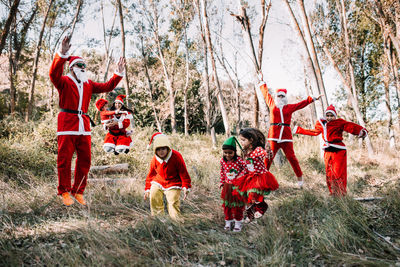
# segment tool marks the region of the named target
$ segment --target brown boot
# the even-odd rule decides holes
[[[86,202],[83,196],[83,194],[73,194],[74,198],[81,204],[85,206],[86,206]]]
[[[62,196],[63,203],[65,206],[69,206],[73,204],[74,202],[75,201],[71,198],[69,193],[67,192],[63,193]]]

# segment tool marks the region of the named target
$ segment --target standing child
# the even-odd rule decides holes
[[[325,113],[326,118],[322,118],[316,122],[315,129],[311,130],[302,128],[297,126],[292,131],[297,134],[316,136],[322,133],[322,137],[324,141],[324,145],[323,145],[326,176],[326,180],[329,191],[331,195],[338,196],[346,195],[347,191],[346,189],[347,185],[347,162],[346,147],[343,141],[343,131],[356,135],[361,138],[365,138],[367,135],[367,130],[363,127],[354,123],[346,121],[337,117],[337,114],[334,106],[330,105],[327,109]]]
[[[279,186],[276,179],[267,169],[264,162],[265,158],[270,157],[270,153],[265,150],[265,137],[260,130],[253,128],[245,128],[240,131],[239,136],[239,140],[244,151],[244,159],[246,159],[246,163],[248,174],[242,178],[235,181],[239,194],[245,197],[248,203],[252,204],[247,211],[247,221],[251,220],[254,218],[260,218],[266,211],[268,207],[267,203],[264,200],[264,196],[269,194],[272,191],[277,190]]]
[[[146,179],[144,199],[150,198],[150,203],[151,213],[153,216],[165,213],[164,212],[164,207],[163,196],[165,195],[167,202],[168,212],[171,218],[178,221],[181,219],[180,206],[180,194],[182,189],[184,193],[183,201],[185,200],[191,187],[191,179],[188,173],[185,163],[181,154],[177,151],[171,149],[171,145],[167,136],[160,133],[156,133],[151,137],[150,146],[153,142],[153,149],[155,154],[150,164],[150,169]]]
[[[237,179],[246,174],[246,166],[244,161],[237,155],[236,148],[236,143],[240,145],[235,137],[232,136],[226,140],[223,144],[222,148],[223,152],[223,157],[220,161],[221,167],[220,173],[221,177],[221,188],[222,186],[221,198],[223,202],[222,206],[224,207],[225,221],[225,230],[231,230],[231,226],[233,222],[235,222],[233,230],[235,232],[240,232],[242,227],[243,216],[245,201],[239,194],[233,194],[233,182]]]
[[[113,122],[113,115],[123,114],[128,115],[128,111],[120,111],[119,109],[115,110],[111,110],[113,111],[107,109],[108,103],[109,102],[105,99],[104,99],[100,98],[102,99],[97,100],[95,104],[99,112],[100,110],[100,115],[101,123],[103,126],[104,130],[108,130],[109,125]]]

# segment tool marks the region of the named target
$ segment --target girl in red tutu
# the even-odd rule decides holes
[[[262,132],[254,128],[245,128],[240,131],[239,136],[239,140],[244,152],[243,158],[245,159],[248,174],[234,182],[236,191],[251,205],[247,210],[247,221],[250,221],[254,218],[260,218],[266,211],[268,207],[267,203],[264,200],[264,196],[268,195],[272,191],[277,190],[279,186],[276,179],[267,169],[264,163],[264,159],[270,157],[270,152],[265,150],[265,137]]]
[[[243,197],[238,194],[234,194],[233,187],[233,182],[241,177],[247,173],[246,166],[244,160],[240,158],[237,154],[236,149],[236,144],[240,145],[235,137],[232,136],[226,140],[223,144],[222,148],[223,152],[223,157],[220,162],[221,166],[220,174],[221,176],[221,188],[222,186],[221,198],[223,203],[225,218],[225,230],[231,230],[232,223],[234,222],[233,232],[240,232],[242,227],[243,215],[245,205],[245,201]]]

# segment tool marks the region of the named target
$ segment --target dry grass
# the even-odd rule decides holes
[[[62,207],[60,199],[56,197],[57,176],[54,169],[56,160],[54,133],[55,125],[48,121],[20,132],[12,125],[7,126],[13,130],[7,139],[0,139],[0,189],[1,193],[0,210],[0,266],[31,265],[81,265],[152,266],[220,266],[320,265],[338,265],[393,266],[400,263],[400,252],[373,232],[380,233],[396,246],[400,248],[400,233],[399,156],[383,148],[383,143],[377,148],[378,154],[371,158],[367,157],[364,150],[348,141],[349,196],[341,199],[330,198],[325,183],[324,166],[321,160],[317,140],[309,137],[296,138],[295,149],[304,173],[306,185],[302,191],[296,188],[294,174],[288,163],[279,170],[273,166],[271,172],[275,174],[280,184],[280,189],[267,197],[270,208],[266,216],[254,223],[245,226],[243,232],[238,234],[223,232],[223,214],[219,199],[219,166],[220,150],[212,150],[209,138],[203,135],[194,135],[187,137],[176,135],[171,138],[175,148],[183,154],[193,181],[193,189],[188,200],[181,205],[185,220],[184,224],[177,224],[166,218],[152,218],[149,213],[149,203],[142,200],[144,181],[152,152],[144,150],[152,129],[135,130],[135,148],[127,155],[116,156],[104,154],[101,149],[102,133],[97,127],[93,132],[92,164],[97,165],[128,162],[130,167],[128,173],[110,174],[91,174],[91,178],[132,178],[114,182],[89,182],[86,193],[89,207],[82,207],[76,204],[70,208]],[[352,197],[383,196],[385,200],[362,203],[352,200]],[[49,140],[43,140],[42,136],[48,136]],[[218,136],[220,144],[224,137]]]

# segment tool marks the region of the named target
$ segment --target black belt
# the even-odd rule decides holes
[[[282,123],[271,123],[271,125],[280,126],[285,126],[290,127],[290,124]]]
[[[114,136],[121,136],[126,134],[122,132],[116,133],[112,133],[114,132],[109,131],[110,134]]]
[[[89,115],[81,111],[66,109],[62,109],[62,108],[60,109],[62,113],[63,112],[74,114],[78,114],[83,115],[88,117],[90,121],[92,127],[95,127],[96,125]]]
[[[341,140],[333,140],[331,141],[327,141],[328,143],[332,143],[332,144],[336,143],[340,143],[343,141]]]

